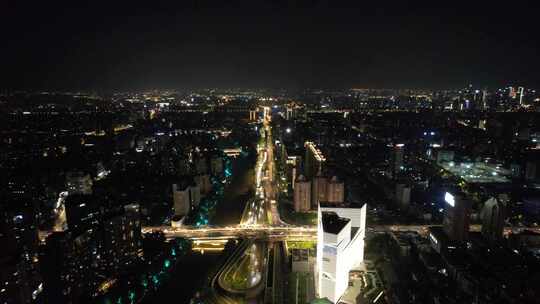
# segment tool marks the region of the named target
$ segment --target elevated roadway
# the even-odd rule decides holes
[[[278,241],[281,240],[316,240],[317,231],[316,227],[307,227],[285,226],[280,227],[270,226],[251,226],[237,225],[239,226],[217,227],[197,228],[188,226],[184,227],[156,226],[142,228],[142,232],[146,234],[156,232],[160,232],[164,234],[166,238],[170,239],[175,238],[185,238],[193,240],[216,240],[240,238],[259,239],[265,239]]]
[[[235,225],[237,226],[217,227],[201,227],[186,226],[182,227],[160,226],[149,226],[141,228],[143,233],[162,232],[168,238],[185,238],[195,240],[218,240],[239,238],[260,239],[265,239],[278,241],[283,240],[316,240],[317,230],[316,226],[298,226],[284,225],[280,226],[258,225],[249,226],[247,225]],[[388,232],[400,232],[413,231],[425,236],[427,235],[429,227],[434,225],[367,225],[367,233]],[[540,233],[540,228],[514,227],[505,227],[504,234],[517,233],[528,230]],[[481,230],[481,225],[471,225],[469,230],[477,232]]]

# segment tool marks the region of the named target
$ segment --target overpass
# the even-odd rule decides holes
[[[178,227],[164,226],[159,226],[143,227],[141,232],[145,233],[162,232],[167,239],[176,238],[185,238],[193,240],[217,240],[241,238],[258,239],[265,239],[278,241],[281,240],[316,240],[317,235],[317,231],[316,227],[298,226],[266,226],[258,225],[254,226],[236,225],[238,226],[216,227],[207,227],[199,228],[191,226]]]
[[[193,240],[223,240],[240,238],[257,239],[263,239],[279,241],[288,240],[311,240],[315,241],[317,238],[317,230],[316,226],[303,226],[281,225],[277,226],[263,225],[242,225],[237,225],[221,227],[204,227],[184,226],[180,227],[162,226],[149,226],[141,228],[144,234],[155,232],[162,232],[167,239],[176,238],[185,238]],[[367,233],[394,232],[400,232],[413,231],[425,236],[427,236],[428,228],[435,225],[367,225]],[[540,233],[540,228],[514,227],[505,227],[504,231],[505,235],[512,233],[517,233],[528,230]],[[477,232],[481,230],[481,225],[470,225],[470,231]]]
[[[281,225],[277,226],[265,225],[249,225],[242,224],[222,227],[214,226],[203,227],[187,226],[176,227],[166,226],[149,226],[141,228],[144,234],[158,232],[163,233],[167,239],[176,238],[185,238],[195,240],[222,240],[240,238],[280,240],[316,240],[317,236],[317,226],[303,226]],[[368,232],[383,232],[414,231],[426,236],[430,225],[371,225],[366,228]]]

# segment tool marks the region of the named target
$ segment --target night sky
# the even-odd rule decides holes
[[[351,87],[398,88],[453,88],[469,84],[493,87],[509,85],[539,86],[540,82],[539,35],[540,3],[511,1],[502,5],[486,2],[473,4],[446,1],[442,7],[438,1],[432,1],[431,6],[407,4],[400,0],[398,5],[383,1],[360,1],[356,4],[338,5],[336,1],[196,1],[179,0],[158,6],[154,0],[138,6],[135,2],[111,3],[89,1],[85,6],[74,2],[41,1],[3,1],[0,5],[0,21],[2,40],[0,47],[0,89],[122,89],[226,87],[343,88]]]

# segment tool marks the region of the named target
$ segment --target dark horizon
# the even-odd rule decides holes
[[[1,89],[69,90],[113,90],[228,87],[301,89],[306,88],[458,88],[470,84],[480,87],[499,87],[510,85],[536,87],[540,84],[536,14],[538,4],[514,2],[511,7],[492,4],[471,4],[448,7],[396,4],[379,7],[369,4],[333,5],[326,1],[297,1],[292,4],[285,1],[234,1],[228,4],[193,1],[184,1],[170,6],[152,7],[97,4],[76,6],[64,3],[3,4],[0,23],[3,29],[4,45],[0,51],[0,64],[3,68],[0,84]]]

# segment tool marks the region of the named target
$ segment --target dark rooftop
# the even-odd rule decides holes
[[[323,227],[324,231],[329,233],[336,234],[337,234],[348,224],[350,220],[348,219],[339,217],[335,212],[322,212],[322,219]]]

